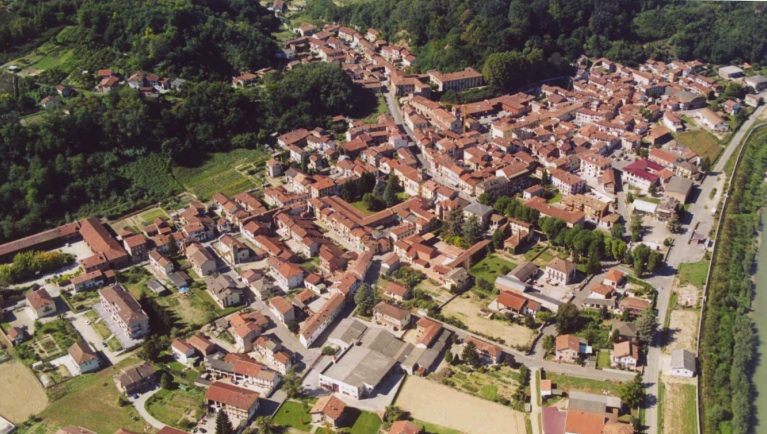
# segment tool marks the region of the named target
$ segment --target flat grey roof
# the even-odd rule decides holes
[[[379,384],[383,377],[387,375],[396,362],[393,359],[375,351],[361,347],[353,346],[334,364],[331,365],[322,375],[343,383],[356,387],[368,386],[375,387]]]

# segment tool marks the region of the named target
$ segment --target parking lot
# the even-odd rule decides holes
[[[140,345],[144,341],[134,339],[129,336],[126,331],[119,327],[111,317],[104,309],[100,302],[93,306],[93,309],[97,312],[109,329],[118,340],[123,348],[126,350],[132,349]]]

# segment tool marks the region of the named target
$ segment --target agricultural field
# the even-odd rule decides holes
[[[663,426],[660,432],[665,432],[683,434],[696,434],[698,425],[696,411],[696,386],[688,384],[664,383],[664,390],[662,407],[663,413]]]
[[[264,155],[262,152],[257,150],[238,149],[227,153],[215,153],[210,155],[206,161],[195,167],[188,167],[180,166],[173,169],[173,174],[178,182],[188,191],[196,195],[199,200],[208,201],[214,193],[219,192],[230,195],[255,188],[255,184],[247,177],[238,172],[235,168],[249,161],[253,161]]]
[[[413,418],[430,422],[443,427],[448,427],[469,434],[500,433],[526,433],[525,422],[525,417],[522,413],[505,406],[463,393],[456,390],[421,377],[411,376],[406,380],[399,393],[395,404],[401,409],[410,413]],[[430,399],[423,399],[426,395]]]
[[[0,391],[0,414],[14,423],[18,424],[24,421],[31,415],[38,413],[47,407],[49,401],[45,391],[40,383],[31,371],[21,363],[13,360],[0,364]]]
[[[492,284],[497,277],[505,274],[512,270],[517,265],[495,255],[491,255],[485,257],[485,258],[471,267],[470,274],[476,278],[481,277]]]
[[[455,367],[451,367],[452,374],[447,381],[451,382],[456,389],[487,400],[495,402],[503,399],[511,401],[518,384],[514,377],[516,371],[506,367],[501,367],[498,371],[490,370],[486,372],[481,372],[477,370],[472,370],[463,364]]]
[[[142,432],[151,428],[140,417],[134,407],[130,406],[121,407],[118,403],[118,397],[119,393],[112,380],[119,370],[138,362],[136,358],[129,358],[114,366],[103,369],[93,374],[82,375],[52,388],[50,405],[38,415],[39,419],[34,425],[29,427],[29,432],[52,432],[58,427],[69,424],[86,427],[96,432],[103,433],[112,433],[122,428],[138,432]]]
[[[678,133],[674,136],[678,142],[689,147],[699,155],[703,160],[707,157],[712,161],[715,161],[723,149],[720,144],[717,138],[710,133],[702,129],[695,129]]]
[[[156,207],[149,210],[143,213],[139,216],[145,226],[153,223],[156,218],[167,219],[168,217],[167,213],[160,207]]]
[[[22,57],[15,59],[1,66],[0,69],[6,70],[9,65],[15,65],[21,69],[17,72],[21,75],[36,75],[46,70],[56,68],[69,73],[75,66],[76,58],[76,51],[72,45],[77,39],[76,30],[76,26],[67,26],[56,36],[54,40],[46,42],[39,47],[28,53]]]

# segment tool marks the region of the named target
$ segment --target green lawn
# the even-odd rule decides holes
[[[368,105],[371,107],[367,107],[362,113],[365,113],[371,111],[369,115],[362,119],[364,123],[369,124],[377,123],[380,115],[388,113],[388,107],[384,98],[380,93],[376,94],[375,106],[373,108],[373,104],[372,100]]]
[[[227,153],[215,153],[210,155],[205,162],[195,167],[177,167],[173,169],[173,174],[183,187],[194,194],[201,200],[209,200],[215,192],[221,192],[230,196],[256,187],[253,182],[236,171],[235,167],[242,165],[262,157],[263,153],[257,150],[237,149]]]
[[[361,413],[354,423],[351,428],[351,434],[377,434],[381,425],[382,421],[376,414],[368,412],[361,412]]]
[[[548,200],[548,203],[557,203],[561,201],[562,197],[562,193],[560,192],[558,192],[554,197]]]
[[[274,421],[277,425],[288,426],[307,432],[311,429],[311,423],[310,406],[306,403],[295,401],[286,401],[280,408],[274,417]]]
[[[678,273],[681,285],[688,284],[688,283],[702,289],[705,284],[709,266],[709,262],[704,260],[699,262],[691,263],[684,263],[680,264]]]
[[[619,396],[619,385],[611,382],[587,379],[573,376],[567,376],[551,373],[546,373],[546,378],[553,381],[555,388],[565,391],[563,392],[578,391],[602,394],[605,392],[609,393],[615,396]]]
[[[113,352],[122,350],[123,348],[120,343],[118,339],[115,337],[113,337],[107,341],[108,348]]]
[[[158,207],[150,210],[140,215],[141,220],[147,225],[152,223],[157,218],[167,219],[168,215],[166,213],[163,209]]]
[[[94,374],[88,374],[76,377],[50,389],[51,403],[45,410],[38,415],[42,419],[37,428],[44,424],[50,432],[55,431],[55,427],[70,425],[82,426],[99,433],[114,433],[117,429],[122,428],[138,432],[151,428],[141,418],[132,406],[120,407],[117,402],[119,393],[112,380],[113,376],[117,374],[121,368],[137,363],[138,359],[133,358],[125,360],[114,366],[106,368]],[[35,426],[29,430],[33,431]]]
[[[697,153],[702,159],[709,157],[711,161],[715,161],[723,149],[720,145],[716,137],[704,130],[693,130],[691,131],[684,131],[676,134],[675,137],[678,142],[689,147]]]
[[[413,419],[412,422],[425,430],[428,434],[461,434],[461,431],[443,427],[441,426],[417,419]]]
[[[153,416],[165,424],[178,428],[183,428],[181,422],[185,419],[192,421],[196,421],[201,417],[204,410],[204,390],[192,387],[185,391],[180,389],[172,390],[162,389],[149,400],[146,405],[147,411]],[[186,415],[191,418],[189,420]]]
[[[493,283],[498,276],[502,275],[502,268],[505,267],[510,271],[517,265],[513,263],[495,256],[488,256],[470,268],[470,274],[476,278],[481,277],[491,283]]]
[[[597,363],[597,367],[601,369],[610,368],[611,364],[610,352],[605,350],[601,350],[598,354]]]
[[[358,210],[365,215],[371,215],[375,213],[367,208],[367,207],[361,199],[360,201],[352,202],[351,205],[355,207]]]
[[[57,68],[67,72],[71,71],[74,66],[75,58],[75,50],[68,47],[68,46],[53,42],[47,42],[21,58],[12,60],[3,66],[4,70],[8,65],[15,65],[21,68],[20,74],[28,75],[37,74],[45,70]]]
[[[488,400],[494,401],[497,397],[498,388],[496,386],[489,384],[485,384],[480,389],[480,393],[481,397]]]

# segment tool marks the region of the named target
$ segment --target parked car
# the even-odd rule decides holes
[[[108,346],[106,342],[103,342],[101,343],[102,347],[106,348]]]

